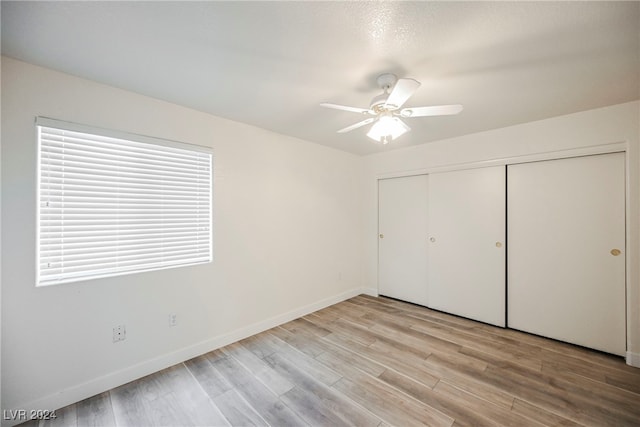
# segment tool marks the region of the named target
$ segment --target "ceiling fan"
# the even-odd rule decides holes
[[[400,118],[407,118],[458,114],[463,110],[463,106],[458,104],[454,105],[428,106],[419,107],[401,108],[404,104],[419,88],[420,82],[407,78],[398,79],[396,75],[389,73],[385,73],[377,77],[377,83],[384,92],[373,98],[368,109],[346,106],[330,103],[320,103],[324,107],[353,112],[371,116],[364,120],[337,131],[339,133],[345,133],[374,122],[367,135],[376,141],[386,144],[410,130],[409,126],[404,123]]]

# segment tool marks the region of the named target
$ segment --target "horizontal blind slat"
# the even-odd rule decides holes
[[[109,244],[112,242],[123,242],[138,241],[179,238],[192,239],[209,239],[210,233],[206,230],[202,230],[194,228],[186,229],[175,229],[158,233],[157,229],[148,234],[146,230],[137,231],[133,231],[124,236],[105,232],[84,234],[82,233],[68,234],[61,232],[49,232],[46,237],[42,237],[40,247],[44,250],[51,245],[57,245],[64,244],[71,248],[78,246],[93,246],[97,236],[104,244]]]
[[[61,256],[61,248],[64,248],[64,255],[74,255],[83,254],[88,256],[88,254],[138,250],[147,249],[162,250],[165,246],[176,247],[188,247],[192,244],[195,248],[204,245],[208,245],[208,239],[194,239],[174,238],[172,239],[164,239],[137,241],[117,242],[114,244],[106,244],[97,249],[94,245],[81,244],[69,245],[65,243],[49,244],[43,247],[42,253],[52,257]]]
[[[99,161],[89,161],[76,156],[48,156],[43,158],[47,161],[46,168],[42,170],[44,177],[49,177],[57,174],[61,176],[66,173],[84,173],[90,176],[107,176],[112,175],[137,177],[136,176],[174,177],[177,178],[182,177],[186,180],[203,175],[199,172],[207,172],[206,168],[192,167],[188,169],[176,168],[169,168],[160,166],[152,167],[148,165],[133,162],[129,163],[114,163],[103,160]]]
[[[147,152],[150,156],[160,152],[169,152],[178,157],[183,156],[190,157],[196,155],[209,155],[208,152],[189,148],[180,148],[166,145],[161,143],[153,144],[137,141],[136,138],[126,140],[116,137],[101,135],[99,132],[90,134],[82,132],[66,129],[47,126],[40,126],[42,137],[48,137],[50,136],[55,137],[74,138],[83,141],[88,141],[97,146],[112,146],[115,144],[122,148],[122,140],[126,143],[127,149],[142,152]]]
[[[60,151],[91,153],[87,155],[120,156],[126,152],[130,158],[144,159],[148,161],[170,162],[176,164],[198,164],[201,158],[206,158],[207,155],[203,153],[196,155],[177,155],[173,152],[152,151],[150,150],[126,148],[120,147],[114,144],[108,144],[84,139],[45,134],[41,137],[41,145],[43,148],[43,152],[62,152]]]

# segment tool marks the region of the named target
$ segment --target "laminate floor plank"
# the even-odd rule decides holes
[[[368,327],[357,323],[349,319],[340,318],[327,325],[327,328],[333,333],[341,334],[346,336],[350,339],[358,342],[364,345],[369,345],[375,341],[376,339],[375,335],[373,335]]]
[[[349,425],[336,416],[313,394],[295,388],[284,394],[281,398],[284,402],[304,419],[309,425],[316,426],[333,426],[340,427]]]
[[[78,402],[76,406],[78,425],[89,427],[103,427],[113,426],[115,422],[113,407],[111,403],[110,392],[106,392]]]
[[[330,386],[342,378],[340,374],[319,362],[314,358],[309,356],[296,347],[282,346],[279,351],[265,358],[265,361],[269,362],[271,357],[277,355],[307,372],[311,375],[318,381],[326,385]]]
[[[607,384],[613,385],[624,390],[632,392],[640,395],[640,379],[634,375],[625,374],[621,373],[606,373],[605,376],[605,380]]]
[[[439,394],[450,399],[477,413],[481,413],[485,417],[500,426],[511,426],[515,427],[530,426],[543,426],[543,424],[512,412],[512,411],[493,404],[483,399],[465,391],[455,387],[445,381],[440,381],[433,390]]]
[[[383,336],[380,336],[376,341],[369,346],[369,350],[374,350],[382,354],[386,354],[388,358],[394,358],[394,354],[402,357],[395,357],[399,362],[410,365],[421,366],[421,363],[433,354],[427,348],[421,349],[416,348]]]
[[[407,363],[407,357],[399,356],[399,352],[395,352],[393,348],[384,344],[377,346],[374,344],[370,346],[364,346],[358,343],[352,342],[331,334],[324,338],[340,346],[355,352],[373,361],[377,361],[387,368],[392,369],[411,377],[429,386],[435,385],[439,379],[421,365],[424,359],[414,360]]]
[[[239,362],[275,394],[279,396],[294,388],[294,385],[285,378],[280,375],[264,360],[259,358],[240,343],[236,343],[225,347],[223,352],[233,357]]]
[[[332,321],[324,323],[313,317],[307,316],[308,320],[316,325],[323,325],[330,333],[322,336],[321,338],[324,338],[330,335],[335,335],[336,333],[340,333],[345,336],[354,341],[357,341],[362,344],[367,345],[375,340],[368,331],[368,327],[361,324],[354,323],[350,318],[346,323],[344,322],[336,328],[336,321]],[[353,329],[355,325],[362,335],[359,338],[353,334]]]
[[[367,308],[364,308],[357,304],[352,303],[352,300],[347,300],[342,303],[338,305],[331,306],[330,309],[335,313],[342,317],[343,316],[351,318],[355,318],[360,317],[370,312]]]
[[[392,370],[387,370],[377,377],[382,381],[439,411],[453,417],[458,425],[471,426],[496,426],[497,424],[479,414],[483,411],[478,411],[467,408],[465,405],[448,398],[444,397],[433,391],[433,389],[404,375]]]
[[[273,336],[266,331],[261,333],[239,341],[242,345],[253,353],[259,358],[263,358],[279,350],[279,344],[274,336]]]
[[[234,387],[212,366],[206,354],[184,362],[184,364],[191,373],[193,375],[210,398],[213,398],[230,390]]]
[[[426,369],[434,375],[468,392],[482,397],[486,400],[497,405],[507,408],[511,408],[514,400],[514,396],[510,392],[497,387],[490,381],[484,380],[479,372],[473,370],[461,369],[446,358],[436,357],[426,359],[424,363]]]
[[[110,392],[112,397],[113,408],[118,425],[128,425],[133,426],[139,423],[160,424],[164,424],[163,419],[164,409],[160,408],[159,412],[154,411],[150,401],[156,398],[157,394],[151,381],[145,377],[116,388]]]
[[[326,365],[335,371],[341,373],[343,376],[348,375],[343,372],[349,372],[354,369],[360,370],[374,376],[378,376],[387,369],[384,365],[363,356],[356,352],[351,351],[325,340],[327,350],[322,354],[316,357],[317,360]]]
[[[377,307],[394,308],[400,306],[401,310],[405,312],[409,311],[411,307],[416,307],[421,308],[421,306],[412,303],[406,302],[388,297],[382,296],[377,297],[364,294],[362,294],[348,299],[348,301],[356,304],[371,307]]]
[[[493,360],[499,360],[523,366],[530,369],[540,372],[544,362],[539,348],[527,348],[523,345],[501,344],[491,340],[487,340],[483,346],[474,345],[463,345],[459,352],[466,355],[473,356],[485,361],[487,357]],[[494,345],[490,345],[493,341]],[[481,355],[484,357],[477,357]],[[507,357],[503,356],[510,355]]]
[[[536,420],[546,426],[571,427],[579,427],[583,425],[545,410],[520,399],[515,398],[511,410],[513,412],[528,418],[532,420]]]
[[[290,345],[297,348],[304,353],[308,355],[312,358],[322,353],[324,350],[321,345],[318,344],[315,339],[310,339],[304,335],[292,333],[281,327],[277,327],[269,330],[268,332]]]
[[[406,426],[617,426],[640,426],[640,370],[626,365],[622,358],[515,330],[505,329],[388,298],[360,295],[103,393],[57,410],[58,419],[25,422],[22,427],[163,426],[369,426],[373,427]]]
[[[324,327],[318,325],[308,320],[304,317],[297,319],[290,322],[286,323],[280,326],[286,329],[293,333],[300,331],[304,331],[306,333],[314,336],[321,337],[329,334],[331,331]]]
[[[614,408],[604,408],[599,405],[592,405],[584,400],[582,396],[569,394],[565,391],[548,385],[536,377],[524,377],[508,370],[490,366],[483,374],[483,378],[488,378],[496,385],[512,393],[517,397],[549,411],[563,416],[579,423],[591,426],[638,426],[638,419],[622,414]]]
[[[361,295],[355,297],[348,300],[349,302],[360,306],[369,309],[373,309],[385,312],[401,314],[406,313],[406,309],[403,307],[399,309],[393,304],[392,300],[385,297],[378,299],[371,297]]]
[[[363,310],[358,306],[353,304],[349,307],[342,306],[337,312],[340,316],[336,320],[345,320],[349,322],[360,326],[365,329],[367,329],[376,324],[377,322],[373,320],[367,319],[364,317],[370,312]],[[357,310],[351,310],[353,306]]]
[[[542,373],[548,381],[563,382],[570,384],[569,392],[578,394],[592,398],[617,408],[637,417],[640,421],[640,395],[618,387],[605,382],[601,382],[585,377],[568,372],[566,370],[554,368],[549,370],[544,364]]]
[[[285,426],[302,426],[308,424],[296,414],[286,405],[270,390],[260,381],[251,375],[251,373],[232,357],[218,359],[214,362],[214,366],[228,381],[234,385],[235,389],[242,397],[270,425]]]
[[[381,420],[365,409],[359,407],[339,392],[317,380],[307,372],[278,353],[275,353],[267,358],[268,362],[282,375],[287,377],[290,381],[296,384],[295,391],[287,393],[287,399],[292,399],[292,405],[303,410],[304,406],[312,403],[315,412],[312,416],[316,418],[331,420],[338,419],[337,421],[321,425],[329,425],[376,426]],[[304,414],[299,412],[303,418]]]
[[[334,385],[337,390],[370,409],[374,413],[390,424],[407,426],[418,425],[441,426],[450,426],[455,422],[453,418],[427,405],[404,393],[398,393],[398,390],[376,378],[371,377],[362,373],[358,378],[344,378]]]
[[[269,424],[260,415],[234,388],[226,392],[216,396],[213,400],[216,405],[228,421],[231,426],[268,426]]]
[[[111,395],[114,403],[115,421],[108,425],[139,427],[145,426],[204,425],[228,425],[227,421],[206,393],[197,380],[183,364],[179,364],[112,390]],[[84,425],[80,413],[78,415],[79,425]]]
[[[370,330],[377,332],[386,337],[402,337],[407,344],[413,344],[418,348],[423,348],[428,347],[429,351],[434,350],[438,350],[444,352],[456,352],[461,348],[460,344],[446,339],[438,338],[418,330],[412,328],[413,324],[409,324],[409,326],[403,326],[400,324],[386,320],[379,320],[377,324],[371,327]]]
[[[389,322],[383,322],[378,328],[370,328],[375,332],[387,338],[391,339],[395,336],[397,341],[423,351],[429,352],[424,354],[426,359],[438,357],[445,359],[454,364],[459,368],[465,366],[473,370],[480,371],[484,370],[488,364],[484,361],[467,355],[460,352],[463,347],[459,344],[446,341],[431,337],[421,332],[410,329],[407,331],[403,331],[397,326],[389,326]]]
[[[426,323],[414,324],[411,328],[436,337],[449,340],[463,347],[477,350],[518,363],[537,370],[541,370],[542,364],[541,360],[533,355],[529,352],[525,352],[518,349],[478,339],[462,331],[444,327],[432,324],[427,326]]]
[[[157,381],[161,386],[160,390],[163,395],[162,403],[170,407],[167,403],[177,406],[176,410],[178,421],[188,425],[207,425],[207,424],[224,426],[228,424],[225,418],[209,397],[196,379],[183,363],[159,372],[161,376]]]
[[[542,363],[553,364],[562,368],[599,381],[602,377],[614,377],[628,380],[629,385],[634,386],[640,386],[640,369],[632,367],[619,363],[620,359],[616,365],[611,365],[602,361],[609,359],[611,355],[604,359],[602,353],[593,351],[594,358],[587,360],[571,354],[551,352],[543,349],[544,358]]]
[[[321,322],[330,322],[339,318],[340,316],[336,312],[331,310],[332,306],[313,312],[305,316],[306,319],[313,318],[317,318]]]
[[[387,306],[393,307],[404,312],[404,317],[409,319],[414,318],[423,318],[432,321],[440,321],[442,324],[454,326],[459,329],[471,329],[477,326],[479,323],[472,320],[457,316],[453,316],[443,312],[435,310],[429,310],[425,311],[424,307],[417,305],[397,300],[382,297],[380,301],[384,300],[386,302],[377,302],[377,304],[384,304]],[[376,297],[371,297],[367,296],[367,298],[374,298]],[[481,323],[481,325],[487,325]]]
[[[510,365],[506,363],[496,363],[492,365],[501,370],[528,380],[533,384],[537,381],[538,387],[565,395],[577,396],[576,401],[593,408],[601,408],[604,412],[614,408],[618,415],[630,419],[640,420],[640,396],[629,393],[622,392],[614,387],[604,384],[594,382],[582,377],[574,376],[549,375],[545,373],[537,374],[517,365]]]
[[[464,326],[456,322],[440,322],[437,317],[424,314],[424,309],[410,304],[397,302],[411,309],[412,316],[408,318],[403,318],[385,313],[370,314],[365,317],[370,319],[380,317],[384,319],[378,321],[375,328],[379,329],[383,325],[407,335],[411,335],[419,339],[423,339],[427,342],[434,339],[433,346],[443,351],[459,349],[463,345],[469,345],[470,340],[475,344],[481,344],[490,347],[503,347],[507,345],[514,345],[509,351],[519,353],[524,359],[530,359],[532,364],[539,367],[541,363],[536,359],[531,360],[531,354],[541,351],[536,347],[522,349],[520,344],[510,340],[493,338],[485,333],[480,341],[478,336],[471,332],[473,329],[472,325],[479,323],[466,319],[461,319],[472,324]],[[489,328],[500,329],[489,325],[483,325]],[[423,312],[421,316],[416,315],[421,311]],[[431,310],[427,313],[436,313]]]

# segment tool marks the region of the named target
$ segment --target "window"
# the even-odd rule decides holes
[[[37,285],[42,286],[207,262],[212,260],[211,216],[212,212],[212,152],[204,147],[109,131],[38,117],[36,123],[38,139],[38,184]]]

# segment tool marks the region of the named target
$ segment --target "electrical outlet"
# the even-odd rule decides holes
[[[126,332],[125,325],[119,325],[113,328],[113,342],[115,343],[119,341],[122,341],[126,339]]]
[[[177,314],[171,313],[173,314],[169,314],[168,318],[168,322],[170,327],[173,327],[177,325]]]

